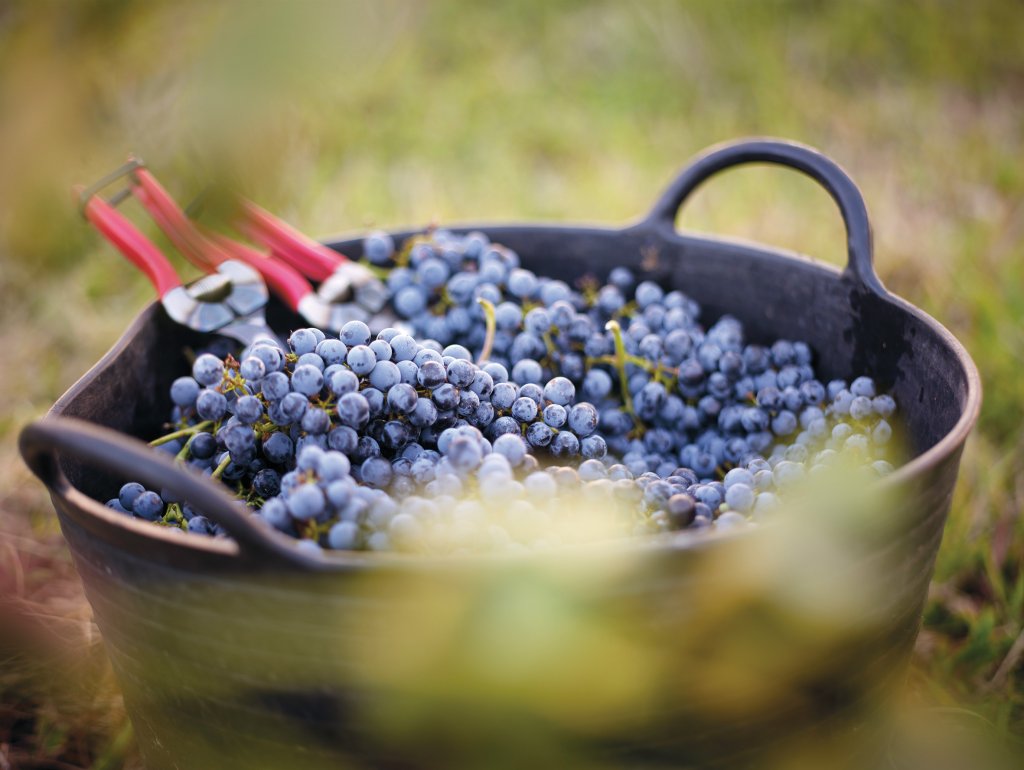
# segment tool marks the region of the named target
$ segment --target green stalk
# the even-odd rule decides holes
[[[192,436],[197,433],[205,430],[213,425],[213,421],[205,421],[192,426],[176,431],[155,439],[150,442],[150,446],[158,446],[179,438],[186,436]]]
[[[359,259],[359,264],[368,269],[376,277],[381,280],[386,280],[391,272],[390,268],[375,265],[364,259]]]
[[[220,479],[224,471],[230,462],[230,456],[227,456],[221,461],[211,475],[212,479]]]
[[[485,317],[486,331],[484,343],[478,361],[478,365],[481,365],[489,359],[492,350],[496,329],[496,315],[493,303],[482,297],[477,299],[484,311]]]
[[[175,457],[176,461],[185,461],[189,455],[190,451],[190,446],[194,439],[196,434],[189,437],[185,444]]]
[[[635,413],[631,395],[629,391],[626,370],[626,364],[628,356],[626,352],[620,324],[615,320],[609,320],[606,325],[606,330],[612,332],[615,348],[615,362],[620,381],[620,388],[626,410],[635,417]]]

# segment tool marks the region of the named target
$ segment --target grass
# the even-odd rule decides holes
[[[16,457],[18,427],[40,414],[109,346],[149,296],[149,288],[76,220],[66,189],[97,177],[135,150],[183,196],[193,195],[210,175],[224,175],[313,234],[441,221],[521,220],[623,222],[641,215],[685,159],[709,144],[744,135],[777,135],[814,144],[846,166],[862,189],[873,217],[878,272],[888,287],[939,318],[966,344],[983,374],[985,402],[979,426],[968,445],[914,664],[910,693],[929,708],[964,709],[999,735],[1024,734],[1024,521],[1024,413],[1024,259],[1024,110],[1024,12],[1010,0],[967,2],[645,2],[418,3],[262,5],[93,2],[0,4],[0,350],[0,534],[0,627],[20,630],[0,651],[0,766],[105,768],[138,766],[130,735],[44,492]],[[697,193],[679,220],[682,227],[755,239],[842,263],[845,238],[829,199],[811,183],[779,169],[732,171]]]

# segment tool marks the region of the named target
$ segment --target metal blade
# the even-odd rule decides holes
[[[226,260],[219,265],[218,273],[230,279],[232,286],[232,290],[225,300],[236,313],[241,316],[248,315],[264,307],[268,300],[268,293],[266,285],[261,275],[254,269],[237,260]]]
[[[222,303],[199,302],[193,311],[188,325],[201,332],[216,332],[234,321],[235,317],[231,310]]]

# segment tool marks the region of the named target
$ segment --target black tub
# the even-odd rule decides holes
[[[168,408],[168,385],[184,368],[182,349],[200,341],[151,304],[107,355],[59,400],[48,417],[23,430],[20,449],[32,470],[46,483],[117,673],[147,765],[151,768],[246,767],[654,767],[759,765],[794,743],[820,747],[856,734],[859,749],[876,750],[875,709],[901,674],[915,637],[966,438],[978,415],[981,395],[976,367],[959,343],[936,320],[885,290],[873,271],[870,226],[859,190],[839,167],[812,149],[780,141],[754,140],[714,148],[687,166],[643,220],[623,229],[540,226],[473,226],[519,252],[525,267],[568,279],[627,263],[670,287],[699,286],[705,322],[728,311],[765,339],[784,337],[808,340],[826,377],[870,373],[896,393],[914,457],[887,480],[886,537],[862,537],[860,555],[886,576],[886,595],[836,633],[802,635],[766,619],[760,630],[776,643],[754,667],[730,666],[731,684],[720,693],[700,674],[722,661],[690,633],[714,612],[715,640],[746,632],[761,603],[739,603],[724,610],[709,601],[723,580],[719,556],[749,546],[750,537],[682,537],[530,558],[439,561],[374,554],[303,555],[287,539],[258,526],[234,507],[223,489],[151,453],[139,439],[155,435]],[[847,227],[849,260],[844,271],[764,247],[680,234],[674,224],[678,208],[697,186],[721,169],[750,162],[775,163],[801,171],[819,182],[837,202]],[[176,490],[229,530],[232,540],[184,536],[115,514],[101,503],[126,478]],[[537,660],[513,673],[468,667],[462,651],[482,607],[499,613],[495,622],[513,659],[533,643]],[[573,618],[568,647],[502,612],[520,599],[548,601],[553,619]],[[269,320],[281,331],[300,323],[273,305]],[[362,252],[358,238],[329,244],[352,256]],[[654,658],[679,662],[653,671],[647,663]],[[767,682],[779,686],[769,695],[756,689]]]

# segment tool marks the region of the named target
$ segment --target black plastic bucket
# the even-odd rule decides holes
[[[862,196],[836,164],[807,147],[773,140],[752,140],[713,148],[686,167],[643,221],[623,229],[540,226],[471,226],[518,252],[526,268],[569,280],[626,264],[675,289],[697,287],[705,322],[728,312],[764,342],[780,337],[807,340],[825,377],[870,373],[898,398],[914,457],[887,480],[887,536],[870,544],[890,587],[870,622],[829,641],[824,662],[807,659],[779,697],[744,708],[712,691],[699,677],[700,663],[715,656],[677,641],[717,589],[722,572],[705,568],[744,538],[695,536],[622,544],[614,552],[631,554],[621,565],[608,549],[585,549],[534,558],[433,560],[382,554],[342,553],[311,557],[238,510],[222,488],[152,452],[139,439],[155,435],[169,409],[168,385],[186,366],[183,350],[201,339],[168,320],[157,303],[146,309],[109,353],[59,400],[47,418],[24,429],[20,450],[33,471],[47,485],[117,674],[148,767],[656,767],[757,765],[794,736],[864,733],[880,694],[899,681],[917,632],[965,441],[978,415],[982,393],[974,363],[950,333],[922,311],[885,290],[873,271],[871,233]],[[676,232],[677,209],[698,185],[720,170],[752,161],[798,169],[822,184],[839,205],[848,233],[849,261],[843,272],[778,250]],[[451,690],[444,685],[445,666],[467,673],[458,646],[477,628],[467,619],[485,608],[505,607],[524,598],[552,600],[552,617],[574,619],[569,650],[541,642],[538,662],[489,689],[486,675]],[[231,532],[232,540],[185,536],[116,514],[99,502],[128,477],[177,492]],[[645,666],[645,654],[701,658],[670,688]],[[441,645],[434,628],[444,614],[429,602],[455,587],[462,613]],[[517,652],[533,642],[539,630],[504,620],[502,642]],[[419,654],[437,677],[406,689],[402,665]],[[742,633],[751,616],[749,603],[719,623],[721,633]],[[270,306],[270,323],[280,330],[302,325],[279,306]],[[533,676],[542,681],[520,698],[492,697],[492,690],[514,689]],[[601,624],[609,616],[625,621],[643,637],[640,641]],[[749,670],[737,688],[773,677],[771,666]],[[362,253],[359,239],[328,244],[353,257]],[[802,655],[799,635],[780,646]],[[588,580],[595,567],[610,579]],[[642,678],[648,689],[628,690]],[[563,573],[546,571],[555,560]]]

